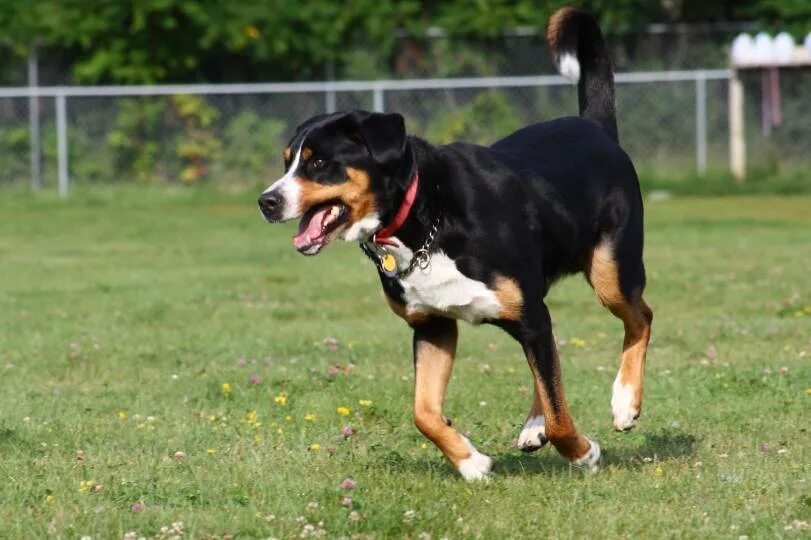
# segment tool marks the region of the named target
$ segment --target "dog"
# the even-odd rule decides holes
[[[646,353],[653,313],[642,298],[646,282],[643,261],[643,208],[638,179],[631,160],[618,144],[612,64],[602,34],[593,16],[569,6],[554,13],[547,26],[547,39],[561,74],[577,81],[580,115],[526,126],[486,147],[460,142],[438,147],[407,133],[402,115],[353,111],[314,116],[300,125],[284,151],[286,173],[261,194],[258,204],[267,222],[301,219],[292,244],[304,255],[315,255],[337,237],[358,242],[378,271],[385,297],[392,311],[412,327],[415,376],[414,422],[421,433],[434,443],[466,480],[486,479],[493,462],[452,427],[441,411],[457,345],[457,320],[498,325],[522,346],[533,377],[534,399],[517,442],[522,451],[535,451],[550,442],[565,459],[594,473],[602,464],[600,445],[577,432],[564,396],[559,359],[548,309],[543,300],[552,284],[565,275],[582,272],[603,305],[624,323],[625,334],[620,366],[613,384],[611,406],[616,430],[632,429],[640,414]]]

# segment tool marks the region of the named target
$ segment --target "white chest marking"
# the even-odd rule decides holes
[[[485,283],[471,279],[460,272],[454,262],[442,252],[432,253],[429,268],[423,271],[418,267],[403,279],[398,280],[404,291],[403,296],[407,313],[437,313],[474,323],[478,323],[485,319],[498,319],[503,307],[495,294]],[[412,251],[403,245],[390,250],[397,260],[399,268],[405,268],[411,263]]]
[[[371,235],[375,231],[380,228],[381,224],[378,213],[376,212],[372,212],[351,225],[343,234],[343,239],[347,241],[352,241],[364,239]]]

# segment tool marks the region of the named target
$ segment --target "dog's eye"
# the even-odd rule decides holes
[[[316,170],[321,170],[325,168],[327,164],[326,160],[319,158],[314,158],[311,163],[311,166]]]

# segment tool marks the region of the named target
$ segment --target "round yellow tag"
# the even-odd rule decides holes
[[[387,272],[394,272],[397,266],[395,258],[391,254],[387,254],[382,257],[381,264],[383,270]]]

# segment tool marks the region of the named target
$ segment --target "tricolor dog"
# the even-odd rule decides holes
[[[466,479],[482,479],[490,473],[492,461],[454,429],[441,410],[457,347],[457,320],[497,325],[518,341],[523,349],[532,374],[535,395],[518,441],[522,451],[535,451],[549,441],[566,460],[594,471],[601,465],[600,445],[579,433],[567,408],[550,315],[544,299],[553,282],[566,275],[582,272],[604,306],[624,322],[625,334],[622,357],[610,399],[615,429],[630,430],[640,414],[646,351],[653,313],[643,299],[645,276],[643,264],[643,209],[638,180],[631,160],[618,144],[612,65],[600,31],[592,16],[573,8],[562,8],[551,17],[546,34],[561,73],[577,80],[580,115],[526,126],[487,147],[462,142],[437,147],[406,133],[402,115],[355,111],[316,116],[300,125],[284,153],[286,173],[259,197],[259,207],[269,222],[301,219],[292,243],[304,255],[315,255],[336,237],[358,242],[376,268],[390,309],[412,327],[415,380],[414,422],[419,430],[432,441]]]

